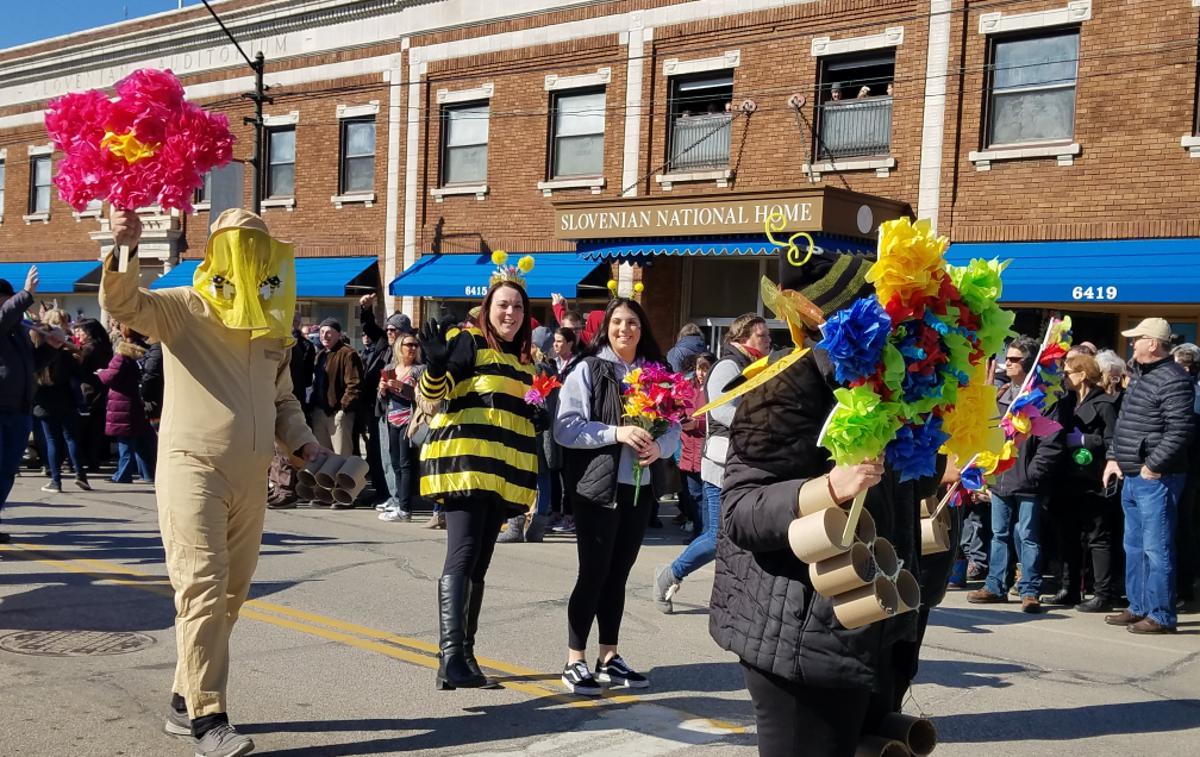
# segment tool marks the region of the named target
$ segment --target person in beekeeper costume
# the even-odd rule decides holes
[[[291,245],[274,240],[259,215],[232,208],[217,217],[192,286],[150,291],[141,288],[135,248],[124,272],[114,251],[104,258],[99,304],[116,320],[163,342],[166,380],[156,479],[159,520],[175,602],[178,657],[166,732],[194,740],[197,757],[233,757],[250,752],[255,745],[228,722],[226,697],[230,634],[249,589],[258,558],[266,508],[267,476],[274,446],[311,462],[329,453],[318,445],[292,392],[289,364],[292,319],[295,306],[294,254]],[[109,214],[115,244],[137,248],[142,225],[134,212],[114,210]]]

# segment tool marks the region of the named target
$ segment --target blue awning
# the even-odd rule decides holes
[[[995,243],[955,243],[948,250],[947,259],[958,266],[974,258],[1012,260],[1004,274],[1002,301],[1012,303],[1043,303],[1059,305],[1077,303],[1200,303],[1200,239],[1196,238],[1090,241]]]
[[[757,256],[778,254],[779,248],[772,244],[764,237],[751,236],[702,239],[626,240],[602,240],[578,242],[577,254],[584,259],[596,261],[615,259],[646,258],[657,256]],[[865,241],[842,238],[819,233],[812,235],[815,243],[826,250],[864,254],[874,254],[877,245]]]
[[[389,290],[393,296],[429,297],[457,299],[482,297],[486,292],[491,274],[495,269],[489,254],[432,254],[423,256],[407,270],[391,282]],[[569,297],[574,296],[579,283],[597,268],[597,262],[582,259],[574,253],[534,253],[535,267],[527,276],[527,293],[530,298],[547,299],[554,293],[562,293]],[[510,253],[510,261],[515,262],[521,255],[517,253]]]
[[[64,294],[84,291],[76,287],[81,279],[99,271],[101,264],[97,259],[84,261],[28,262],[0,262],[0,278],[10,281],[15,291],[22,288],[31,265],[37,265],[39,281],[37,289],[38,293],[57,294]]]
[[[301,298],[337,298],[371,293],[377,291],[377,257],[306,257],[296,258],[297,296]],[[152,283],[151,289],[192,285],[194,272],[201,261],[193,259],[182,261],[169,272]]]

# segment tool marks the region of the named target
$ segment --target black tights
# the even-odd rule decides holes
[[[575,651],[585,651],[592,622],[596,620],[600,645],[617,645],[624,606],[627,579],[636,560],[649,522],[653,495],[649,486],[644,486],[637,506],[633,505],[634,487],[619,484],[617,495],[617,508],[605,508],[576,500],[574,505],[579,571],[577,581],[568,604],[569,648]]]
[[[473,583],[482,582],[487,572],[501,527],[507,516],[505,507],[489,499],[443,505],[447,534],[447,550],[442,575],[468,575]]]
[[[868,689],[841,689],[807,686],[787,680],[742,662],[745,680],[753,701],[757,725],[759,757],[793,757],[798,754],[807,757],[852,757],[859,743],[871,696]]]

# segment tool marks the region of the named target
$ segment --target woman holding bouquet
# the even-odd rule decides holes
[[[645,477],[647,491],[638,492],[642,474],[663,457],[674,455],[679,443],[680,427],[674,422],[658,438],[640,425],[623,425],[623,381],[634,369],[664,369],[665,359],[650,330],[646,313],[635,300],[616,298],[608,305],[592,346],[566,373],[554,426],[555,439],[564,449],[564,484],[574,508],[580,571],[568,605],[568,659],[561,680],[572,693],[597,697],[601,692],[600,682],[623,688],[645,688],[650,682],[628,666],[618,654],[618,639],[625,599],[625,585],[647,529],[655,496],[650,475]],[[594,677],[586,661],[587,639],[594,619],[599,632],[599,654]]]
[[[488,684],[474,656],[474,643],[484,592],[484,580],[503,521],[529,511],[536,503],[537,473],[535,422],[542,411],[524,400],[533,380],[530,313],[522,273],[532,268],[532,259],[522,259],[519,269],[505,265],[506,256],[496,252],[492,259],[499,266],[483,302],[478,325],[463,329],[447,341],[445,328],[430,320],[420,334],[420,344],[427,365],[419,380],[419,391],[426,402],[444,401],[444,410],[431,420],[429,438],[421,448],[421,494],[442,506],[448,534],[446,558],[438,586],[440,634],[440,662],[436,681],[439,689],[474,688]]]

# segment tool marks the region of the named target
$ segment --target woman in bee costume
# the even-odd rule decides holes
[[[533,260],[526,255],[516,267],[507,265],[507,254],[497,251],[491,260],[498,266],[482,304],[478,324],[451,335],[430,320],[419,335],[427,366],[420,382],[420,392],[427,401],[444,401],[444,410],[430,422],[430,437],[422,449],[421,495],[442,505],[448,534],[446,559],[438,587],[440,664],[436,682],[440,689],[481,687],[487,683],[474,657],[474,643],[484,591],[484,580],[502,523],[510,517],[528,512],[536,504],[537,468],[535,425],[542,411],[524,400],[535,372],[531,355],[532,327],[523,276],[533,268]]]

